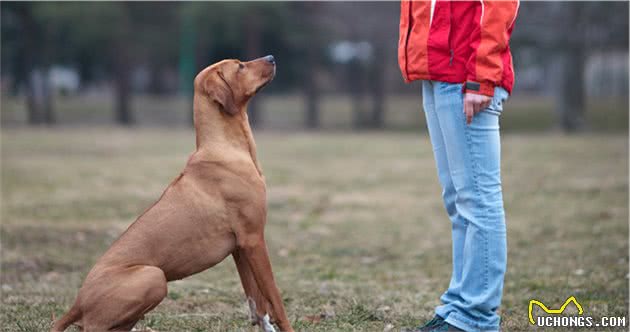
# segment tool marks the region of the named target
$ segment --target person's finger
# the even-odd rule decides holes
[[[480,113],[479,112],[481,109],[481,101],[477,100],[474,102],[473,103],[473,108],[474,114]]]
[[[466,123],[469,124],[472,122],[473,113],[474,111],[472,106],[472,102],[469,100],[464,100],[464,111],[466,118]]]

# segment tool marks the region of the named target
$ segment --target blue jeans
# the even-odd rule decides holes
[[[474,116],[471,124],[467,125],[463,108],[462,85],[433,81],[423,81],[423,105],[434,154],[445,207],[452,224],[452,275],[448,289],[440,298],[443,304],[436,308],[436,313],[450,324],[466,331],[499,331],[500,320],[497,311],[501,301],[507,259],[505,218],[503,204],[500,173],[500,147],[499,116],[508,94],[503,88],[497,87],[491,105]]]

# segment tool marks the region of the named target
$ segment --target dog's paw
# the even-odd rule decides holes
[[[261,327],[263,331],[268,332],[277,332],[270,321],[270,316],[267,314],[265,314],[260,321]]]
[[[257,309],[255,301],[252,298],[248,297],[247,301],[250,311],[250,320],[253,325],[259,325],[261,329],[265,332],[276,332],[276,331],[271,321],[269,314],[265,314],[263,317],[259,317],[257,313]]]

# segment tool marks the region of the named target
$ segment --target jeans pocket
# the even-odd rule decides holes
[[[508,99],[509,95],[507,91],[501,87],[496,87],[494,95],[492,100],[489,106],[482,111],[497,115],[501,115],[503,110],[503,106],[504,102]]]

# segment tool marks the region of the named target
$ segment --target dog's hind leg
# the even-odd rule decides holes
[[[153,266],[133,266],[116,272],[105,280],[99,280],[100,284],[107,286],[99,288],[93,287],[87,290],[85,294],[79,294],[85,299],[82,303],[84,331],[130,331],[137,322],[148,312],[158,305],[167,294],[167,280],[162,270]]]

